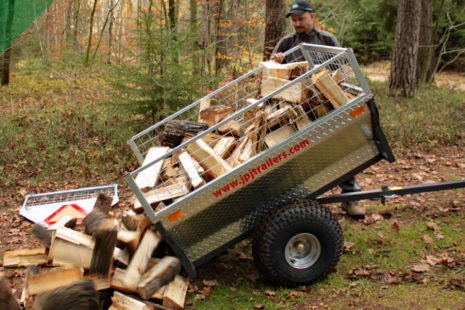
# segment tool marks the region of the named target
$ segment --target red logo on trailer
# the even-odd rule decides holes
[[[87,214],[87,212],[78,205],[76,204],[66,204],[68,205],[64,205],[57,209],[57,210],[44,220],[44,222],[48,224],[49,226],[54,224],[58,221],[63,217],[67,215],[77,219],[77,223],[83,222],[82,221]]]

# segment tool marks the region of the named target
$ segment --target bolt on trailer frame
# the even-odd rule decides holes
[[[266,94],[259,93],[263,66],[258,67],[134,136],[128,142],[142,166],[149,147],[161,145],[164,127],[170,120],[187,120],[198,121],[200,104],[208,100],[213,105],[224,105],[233,107],[234,113],[190,139],[186,139],[159,158],[127,174],[125,178],[146,213],[181,260],[190,277],[196,277],[195,268],[249,235],[266,214],[275,208],[299,199],[315,199],[328,190],[383,159],[393,162],[394,157],[380,126],[378,111],[368,86],[351,49],[303,44],[285,53],[295,61],[306,61],[309,70]],[[169,184],[189,185],[189,179],[179,163],[178,156],[197,140],[202,139],[214,145],[208,138],[215,133],[218,141],[230,135],[217,133],[220,127],[234,121],[240,124],[242,129],[247,132],[258,118],[254,111],[268,109],[270,113],[286,105],[283,92],[292,92],[295,87],[305,88],[312,96],[303,102],[293,102],[293,109],[303,111],[296,121],[283,121],[279,119],[268,119],[269,122],[287,130],[288,136],[271,144],[266,138],[273,128],[267,128],[265,133],[257,128],[236,140],[236,148],[250,136],[254,147],[259,151],[235,163],[229,171],[213,179],[204,178],[205,184],[168,204],[150,205],[147,198],[150,192],[143,192],[134,180],[162,161],[164,170],[177,166],[178,175],[167,178],[160,178],[155,188],[171,188]],[[323,70],[342,73],[341,89],[351,94],[350,99],[340,107],[334,108],[328,107],[332,98],[325,98],[312,81],[312,76]],[[299,117],[311,120],[303,126],[298,124]],[[200,169],[204,166],[200,160]]]

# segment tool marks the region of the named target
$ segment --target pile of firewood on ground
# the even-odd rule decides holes
[[[110,210],[112,199],[100,193],[93,209],[79,225],[75,219],[65,216],[55,224],[47,228],[38,224],[32,226],[31,233],[41,241],[43,247],[39,248],[5,251],[3,255],[3,268],[27,267],[20,304],[26,309],[45,310],[84,309],[100,309],[121,310],[164,309],[183,309],[189,281],[179,274],[181,270],[181,261],[168,253],[168,248],[161,246],[162,238],[145,215],[127,211],[118,222]],[[20,309],[16,299],[8,293],[6,281],[0,279],[0,309]]]
[[[157,212],[185,195],[222,175],[261,152],[275,145],[330,111],[343,105],[356,96],[357,92],[342,85],[351,68],[346,66],[332,72],[325,68],[280,92],[267,101],[254,107],[199,139],[189,142],[186,148],[170,156],[165,156],[169,151],[222,121],[240,109],[255,103],[260,99],[248,98],[229,105],[216,103],[209,99],[201,101],[197,120],[171,120],[166,123],[160,135],[160,145],[149,148],[142,166],[147,168],[138,173],[134,181],[144,194],[146,200]],[[272,62],[263,62],[259,96],[263,98],[308,71],[308,62],[300,62],[282,65]],[[142,211],[141,203],[134,197],[134,210]],[[164,158],[151,165],[149,164],[160,158]]]

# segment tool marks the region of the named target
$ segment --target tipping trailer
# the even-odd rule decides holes
[[[247,237],[253,236],[253,254],[256,265],[272,283],[287,286],[296,286],[316,281],[327,275],[337,263],[343,248],[343,235],[339,223],[321,203],[354,200],[408,193],[399,188],[386,188],[380,191],[361,192],[321,197],[323,193],[383,159],[393,163],[395,159],[380,126],[378,111],[372,94],[351,49],[303,44],[284,54],[296,61],[305,61],[309,69],[278,87],[265,93],[261,89],[264,66],[260,66],[164,119],[129,139],[128,143],[142,166],[128,174],[125,178],[145,212],[180,259],[190,278],[196,277],[196,268]],[[196,140],[205,140],[213,134],[220,140],[231,133],[219,134],[218,128],[233,122],[239,123],[242,131],[250,130],[235,141],[237,149],[250,136],[256,151],[248,158],[237,161],[225,172],[213,178],[206,178],[201,186],[194,189],[185,170],[180,169],[177,181],[182,180],[191,190],[187,195],[153,206],[148,201],[149,192],[142,191],[134,180],[163,162],[165,170],[179,163],[179,154],[188,150],[194,158]],[[200,106],[207,101],[212,105],[232,107],[234,112],[216,124],[188,139],[151,162],[142,165],[150,147],[162,144],[162,137],[167,123],[174,120],[198,121]],[[273,143],[265,141],[272,128],[249,130],[261,115],[258,111],[282,107],[296,87],[304,88],[311,95],[302,102],[296,101],[291,104],[294,110],[305,111],[293,121],[267,120],[279,128],[286,128],[288,133]],[[331,90],[322,93],[313,77],[324,71],[331,73],[338,71],[342,76],[338,82],[340,89],[349,94],[343,104],[328,111],[328,103],[332,103]],[[173,188],[170,179],[160,178],[155,188]],[[465,186],[463,181],[456,184],[439,185],[440,189]],[[199,159],[200,169],[213,169],[206,158],[204,163]],[[306,119],[306,124],[298,123],[299,118]]]

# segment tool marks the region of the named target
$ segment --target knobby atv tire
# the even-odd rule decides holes
[[[277,209],[266,215],[255,231],[253,237],[253,253],[254,261],[258,268],[273,284],[288,287],[293,287],[310,284],[326,277],[337,264],[343,249],[343,232],[338,222],[329,210],[315,202],[309,201],[299,201]],[[309,267],[299,269],[286,262],[285,251],[288,241],[300,234],[311,234],[318,239],[321,251],[317,260]]]

